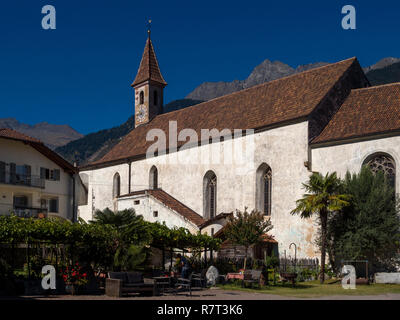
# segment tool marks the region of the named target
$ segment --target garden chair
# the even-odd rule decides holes
[[[202,273],[192,273],[192,283],[194,284],[193,287],[205,288],[206,286],[206,276],[207,269],[204,269],[200,272]]]
[[[193,273],[191,273],[188,279],[184,278],[178,278],[175,284],[175,295],[177,294],[179,289],[185,289],[189,290],[190,296],[192,296],[192,283]]]

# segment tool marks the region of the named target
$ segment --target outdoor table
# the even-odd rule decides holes
[[[228,273],[226,276],[226,281],[229,281],[231,279],[236,279],[243,280],[244,278],[244,274],[242,273]]]

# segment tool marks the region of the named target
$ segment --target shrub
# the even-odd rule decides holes
[[[328,222],[328,249],[331,261],[337,271],[340,266],[341,260],[369,260],[369,272],[396,270],[395,266],[398,262],[398,251],[400,240],[400,215],[399,204],[395,198],[394,192],[383,173],[373,174],[369,168],[364,167],[359,174],[347,174],[344,181],[343,191],[351,196],[351,205],[340,212],[335,213]]]

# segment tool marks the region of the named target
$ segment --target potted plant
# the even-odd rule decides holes
[[[87,275],[88,274],[82,271],[82,267],[77,263],[76,264],[72,266],[68,266],[61,270],[61,273],[66,287],[66,291],[71,294],[74,295],[78,294],[80,288],[88,282]]]

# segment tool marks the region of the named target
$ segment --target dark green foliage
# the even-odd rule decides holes
[[[11,267],[9,263],[4,258],[0,257],[0,281],[4,278],[8,277],[11,272]]]
[[[273,269],[279,266],[280,262],[278,257],[272,252],[272,255],[270,256],[266,256],[264,260],[264,265],[265,265],[267,269]]]
[[[260,212],[256,210],[253,210],[249,213],[246,206],[244,211],[236,210],[236,215],[231,215],[227,224],[225,227],[226,228],[225,233],[227,240],[236,245],[241,245],[245,247],[245,255],[247,259],[247,256],[249,247],[258,243],[262,240],[261,236],[271,230],[273,227],[269,219],[264,219],[264,215]],[[246,258],[243,266],[246,268]]]
[[[399,206],[395,199],[394,192],[387,181],[383,173],[379,172],[375,175],[365,166],[359,174],[350,175],[348,172],[344,180],[343,191],[351,196],[351,206],[344,208],[343,212],[334,214],[329,221],[328,235],[329,251],[336,267],[340,265],[341,259],[350,260],[368,260],[370,264],[369,267],[371,272],[379,270],[385,271],[393,270],[399,251],[400,229]]]
[[[14,216],[0,216],[0,242],[6,247],[0,247],[1,258],[4,252],[13,251],[12,247],[22,243],[30,245],[29,274],[34,275],[40,275],[41,266],[48,264],[66,265],[75,261],[92,270],[107,271],[114,269],[125,269],[142,267],[147,261],[150,246],[167,249],[180,248],[190,248],[194,250],[205,248],[217,250],[221,241],[212,237],[202,234],[193,235],[187,229],[181,228],[169,229],[165,224],[151,223],[143,220],[142,216],[136,216],[134,210],[126,210],[114,213],[110,209],[96,212],[96,220],[87,223],[80,219],[78,223],[52,218],[47,219],[21,218]],[[15,265],[14,255],[4,257],[6,262],[0,265],[0,276],[7,273],[6,265]],[[45,261],[41,257],[43,247],[53,256]],[[56,251],[58,254],[58,262],[54,264]],[[27,252],[23,251],[23,261]]]
[[[399,63],[395,63],[384,68],[370,71],[366,75],[372,86],[373,85],[379,85],[391,83],[400,82],[400,61]]]
[[[118,211],[114,213],[113,211],[107,208],[103,210],[96,210],[94,216],[94,220],[89,222],[96,224],[109,225],[115,226],[118,229],[125,227],[141,217],[136,216],[134,209],[126,209],[122,211]]]
[[[120,246],[117,250],[114,257],[114,271],[127,271],[138,270],[138,268],[142,267],[148,256],[145,247],[132,244],[128,246]]]
[[[90,157],[91,157],[102,148],[104,149],[93,159],[93,161],[99,159],[115,145],[119,142],[121,138],[130,132],[134,127],[134,120],[132,115],[126,122],[119,126],[88,134],[79,139],[72,141],[64,146],[56,148],[55,151],[72,163],[77,159],[80,165],[85,164]]]
[[[321,250],[321,275],[320,280],[322,284],[325,279],[325,261],[327,245],[327,239],[328,219],[331,214],[340,210],[349,205],[350,197],[346,194],[341,192],[341,181],[337,177],[336,173],[323,175],[319,173],[313,173],[310,178],[308,183],[302,184],[307,193],[303,195],[303,198],[296,201],[296,208],[290,213],[295,214],[299,214],[303,218],[308,218],[316,214],[318,217],[320,225],[320,240],[319,242]]]

